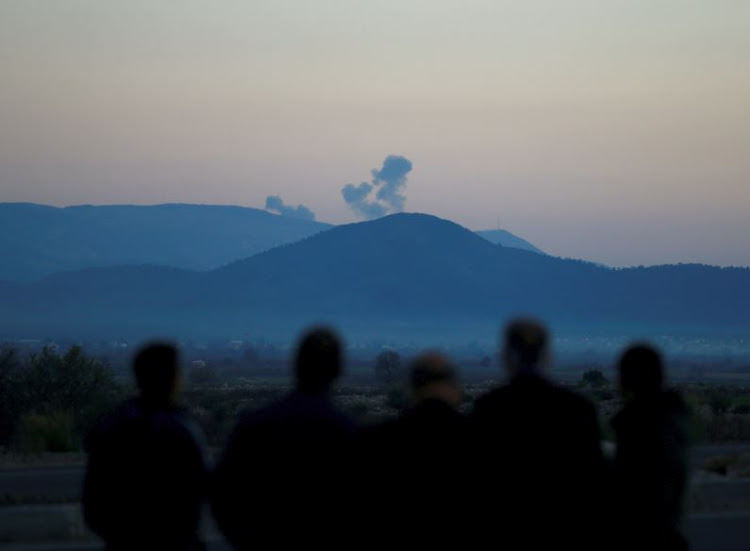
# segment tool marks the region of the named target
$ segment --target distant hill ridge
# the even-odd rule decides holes
[[[4,260],[0,267],[0,281],[27,281],[40,278],[55,272],[132,264],[155,264],[194,270],[209,270],[272,248],[297,241],[334,227],[329,224],[286,217],[250,207],[188,204],[79,206],[57,207],[28,203],[0,203],[0,257]],[[481,232],[491,241],[505,245],[534,249],[531,245],[509,233]]]
[[[0,208],[0,254],[4,260],[0,269],[0,280],[30,280],[61,271],[132,264],[157,264],[186,269],[209,270],[239,258],[244,258],[276,246],[298,240],[330,228],[329,224],[279,216],[258,209],[235,206],[180,204],[167,204],[148,206],[124,205],[96,206],[84,205],[59,208],[27,203],[1,203]]]
[[[475,233],[493,243],[498,244],[503,246],[527,250],[541,254],[545,254],[544,252],[526,240],[511,233],[503,229],[498,229],[494,230],[480,230]]]
[[[98,268],[50,276],[36,283],[0,285],[0,335],[116,334],[175,334],[216,335],[294,327],[322,321],[348,327],[366,327],[380,334],[394,333],[404,336],[422,327],[441,325],[456,334],[476,325],[494,326],[511,315],[528,314],[546,319],[557,328],[608,329],[644,333],[646,329],[747,331],[750,327],[750,269],[686,265],[612,269],[585,262],[557,258],[493,244],[453,222],[422,214],[396,214],[372,221],[340,226],[207,272],[150,266]]]

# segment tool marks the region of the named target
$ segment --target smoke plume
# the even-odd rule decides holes
[[[412,162],[403,156],[389,155],[385,159],[381,168],[371,170],[373,178],[371,182],[363,182],[358,185],[348,184],[342,188],[341,193],[345,201],[357,214],[366,219],[373,219],[392,213],[403,211],[406,198],[403,193],[407,183],[407,175],[412,169]]]
[[[316,219],[314,212],[304,205],[299,205],[295,207],[290,205],[286,205],[280,196],[267,196],[265,205],[265,209],[272,212],[275,212],[281,215],[294,218],[314,221]]]

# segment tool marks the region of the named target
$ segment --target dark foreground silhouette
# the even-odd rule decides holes
[[[361,463],[367,482],[362,486],[368,497],[363,502],[363,519],[369,523],[376,522],[378,528],[374,536],[376,542],[386,548],[397,542],[413,546],[432,546],[462,543],[470,536],[465,501],[468,495],[466,486],[469,451],[467,420],[456,409],[463,399],[455,368],[440,354],[430,353],[416,359],[411,367],[410,388],[411,407],[397,419],[364,430],[360,438]]]
[[[687,544],[682,534],[682,527],[688,472],[688,415],[686,406],[678,394],[663,388],[663,370],[661,357],[655,349],[646,345],[637,345],[626,350],[619,363],[619,376],[624,405],[622,409],[612,420],[612,426],[616,434],[617,448],[614,464],[615,495],[617,500],[616,518],[620,521],[619,529],[625,549],[647,547],[670,550],[687,549]]]
[[[196,549],[201,547],[197,531],[203,501],[207,494],[207,469],[200,432],[183,410],[175,405],[178,385],[178,366],[176,349],[171,345],[155,344],[146,347],[135,357],[135,373],[140,393],[139,397],[127,402],[105,419],[92,431],[87,442],[88,462],[84,483],[82,502],[85,520],[91,529],[104,539],[109,549]]]
[[[606,470],[600,444],[600,433],[595,408],[589,401],[548,381],[543,373],[549,356],[547,331],[540,323],[521,319],[509,325],[505,333],[502,353],[509,378],[508,383],[477,399],[471,418],[476,446],[476,499],[481,502],[475,512],[480,528],[489,539],[502,532],[504,541],[519,542],[522,548],[540,548],[545,545],[571,549],[596,548],[601,544],[597,536],[605,519],[601,513]]]
[[[534,320],[515,320],[503,333],[501,353],[509,381],[477,399],[468,419],[458,411],[463,398],[455,367],[441,354],[427,353],[413,362],[409,387],[411,405],[397,419],[361,430],[331,403],[331,387],[342,372],[342,346],[335,332],[318,327],[303,335],[295,354],[296,389],[273,405],[241,415],[209,483],[199,432],[177,404],[177,351],[169,345],[150,345],[137,355],[134,366],[141,396],[124,404],[95,428],[88,441],[89,461],[84,484],[83,503],[86,522],[113,549],[199,549],[198,527],[202,503],[208,496],[218,527],[236,549],[304,547],[334,549],[353,547],[480,548],[490,543],[506,549],[687,549],[681,531],[687,474],[687,409],[678,395],[664,388],[661,358],[653,348],[640,345],[627,349],[618,366],[624,406],[612,421],[618,447],[611,466],[604,460],[595,406],[586,399],[546,379],[550,341],[545,327]]]
[[[261,548],[271,542],[278,548],[293,545],[342,547],[344,539],[352,543],[345,531],[351,524],[350,514],[360,515],[353,507],[352,496],[356,485],[349,473],[357,470],[352,454],[352,441],[356,427],[351,420],[334,408],[329,395],[331,385],[342,370],[341,347],[338,337],[329,329],[314,329],[303,337],[298,347],[296,362],[296,389],[282,400],[263,409],[244,414],[230,438],[215,474],[212,507],[218,525],[229,541],[239,549]]]

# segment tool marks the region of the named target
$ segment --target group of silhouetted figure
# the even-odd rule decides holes
[[[274,404],[242,414],[214,468],[209,467],[200,430],[178,402],[178,350],[169,344],[152,344],[139,351],[133,365],[140,393],[101,422],[89,435],[83,505],[86,522],[113,549],[203,549],[199,527],[203,507],[208,504],[219,529],[232,545],[241,549],[398,549],[402,548],[511,549],[687,549],[681,529],[687,477],[687,410],[679,395],[665,387],[661,355],[650,345],[628,347],[619,360],[619,386],[624,404],[611,423],[617,442],[613,457],[605,457],[596,409],[588,399],[548,379],[549,337],[543,325],[532,320],[516,320],[505,328],[501,353],[509,380],[476,400],[468,416],[458,411],[464,397],[456,369],[445,355],[429,352],[413,361],[410,373],[410,406],[398,418],[363,428],[333,405],[330,389],[342,371],[342,344],[330,328],[313,328],[301,338],[296,351],[294,390]]]

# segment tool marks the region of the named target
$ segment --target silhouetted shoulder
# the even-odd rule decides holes
[[[331,539],[326,515],[337,518],[344,513],[336,513],[345,501],[340,497],[348,466],[352,464],[349,454],[356,425],[333,406],[324,394],[320,395],[294,392],[288,396],[264,408],[244,413],[230,437],[215,473],[212,509],[218,525],[229,541],[239,548],[248,548],[271,536],[280,546],[322,541]]]
[[[132,440],[153,439],[157,441],[162,440],[163,446],[168,442],[181,441],[192,448],[203,458],[203,452],[205,440],[201,430],[185,409],[178,407],[151,409],[144,406],[140,400],[134,399],[123,404],[101,421],[90,433],[87,442],[87,446],[90,452],[95,450],[98,446],[103,445],[112,450],[122,447],[134,445]]]
[[[370,545],[387,548],[397,541],[407,548],[434,548],[459,546],[465,544],[467,529],[466,502],[466,474],[470,453],[465,417],[443,400],[425,399],[396,419],[366,428],[362,433],[361,457],[358,463],[368,474],[363,480],[364,498],[361,508],[366,524],[362,529],[371,532]],[[373,522],[377,522],[378,530],[372,530]]]
[[[379,442],[403,439],[406,445],[415,446],[426,441],[433,440],[446,448],[446,443],[453,444],[452,439],[459,437],[463,438],[467,423],[466,417],[444,402],[437,400],[427,400],[397,418],[364,428],[361,433],[361,438],[368,441]]]
[[[689,424],[689,412],[687,406],[678,393],[670,391],[663,391],[649,397],[643,397],[630,401],[613,417],[611,424],[618,438],[617,464],[621,463],[624,458],[643,456],[642,462],[656,461],[655,452],[665,459],[670,455],[682,457],[688,444]]]
[[[366,427],[357,435],[360,451],[368,462],[377,461],[381,474],[392,477],[398,474],[403,475],[411,466],[413,474],[425,477],[434,474],[433,470],[444,470],[446,462],[450,463],[450,458],[466,453],[466,443],[468,439],[468,419],[446,403],[436,400],[426,400],[397,418]],[[399,461],[393,463],[392,459],[396,454],[400,457]]]
[[[101,421],[88,435],[86,446],[92,460],[96,461],[101,460],[113,465],[138,457],[143,457],[138,464],[140,469],[149,469],[159,464],[166,464],[171,456],[177,464],[177,468],[182,468],[188,460],[194,468],[201,471],[207,469],[205,453],[205,439],[201,430],[184,408],[170,407],[152,409],[145,406],[139,399],[133,399],[122,405]],[[158,458],[152,457],[158,453]]]
[[[471,418],[475,419],[491,414],[492,411],[498,407],[498,404],[503,404],[505,400],[504,398],[508,393],[507,385],[505,385],[491,390],[476,399],[471,412]]]
[[[602,524],[602,495],[605,467],[600,445],[600,431],[595,408],[588,400],[567,389],[536,376],[515,376],[512,381],[477,399],[471,418],[475,446],[481,450],[477,460],[477,483],[482,485],[484,493],[493,500],[494,510],[481,510],[477,513],[486,525],[495,522],[496,517],[507,519],[507,539],[524,537],[528,548],[567,547],[575,549],[594,549],[595,532]],[[594,528],[582,528],[580,519],[585,518]]]
[[[596,411],[594,405],[586,398],[570,390],[550,382],[540,377],[527,376],[518,377],[509,383],[490,391],[476,400],[471,416],[473,420],[480,420],[487,416],[496,416],[505,410],[547,412],[551,415],[556,414],[569,416],[578,415],[596,418]],[[523,421],[516,417],[515,422]]]
[[[671,391],[662,391],[650,397],[639,398],[630,402],[619,412],[615,416],[612,421],[613,426],[616,428],[632,421],[636,422],[640,421],[644,423],[652,424],[660,419],[671,416],[678,417],[682,417],[688,415],[688,409],[686,404],[678,392]]]
[[[207,493],[207,468],[202,435],[185,411],[175,407],[148,408],[137,398],[124,404],[104,419],[92,430],[87,441],[88,461],[82,497],[83,511],[87,524],[111,546],[127,548],[150,542],[161,548],[188,548],[196,542],[201,503]]]
[[[611,423],[617,438],[617,445],[613,469],[618,502],[622,510],[621,519],[632,519],[627,528],[633,540],[658,542],[655,546],[665,549],[684,549],[685,545],[681,533],[681,525],[684,513],[688,474],[689,416],[687,407],[681,397],[674,392],[662,391],[650,396],[638,397],[626,403],[620,412],[616,414]],[[637,516],[632,516],[632,511],[637,511]]]
[[[336,408],[325,394],[310,394],[295,392],[277,402],[258,410],[243,412],[237,428],[244,430],[260,430],[264,428],[276,428],[286,430],[303,429],[317,432],[322,431],[345,436],[351,436],[356,432],[357,426],[351,419]]]

